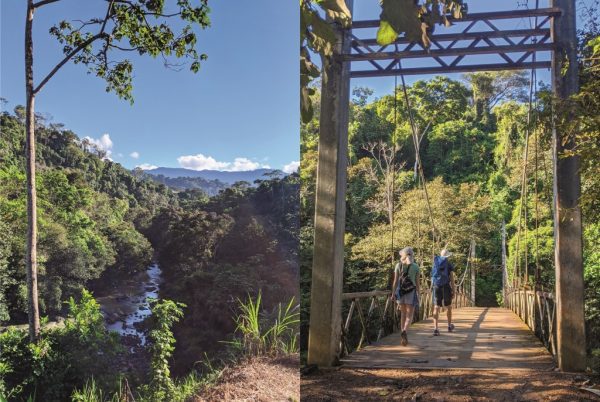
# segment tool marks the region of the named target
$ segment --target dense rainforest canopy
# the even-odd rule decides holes
[[[85,290],[108,292],[113,284],[145,270],[153,260],[161,265],[163,279],[158,297],[184,304],[182,319],[171,322],[177,344],[171,364],[175,374],[185,374],[208,356],[212,361],[227,352],[227,342],[232,340],[236,325],[234,318],[238,311],[238,300],[256,296],[261,291],[264,310],[270,311],[279,303],[288,301],[298,293],[298,217],[299,179],[297,174],[249,183],[240,182],[228,188],[215,183],[220,192],[212,197],[200,189],[172,189],[136,171],[130,171],[109,159],[62,125],[37,117],[37,180],[40,236],[39,243],[39,281],[41,313],[52,321],[59,317],[72,316],[80,301],[93,310],[98,306]],[[26,225],[24,155],[24,123],[22,107],[16,107],[14,113],[2,112],[0,120],[0,326],[27,323],[27,303],[24,254]],[[38,385],[38,397],[43,398],[42,392],[71,392],[75,387],[82,387],[86,372],[89,376],[103,364],[109,364],[115,375],[129,364],[126,357],[108,356],[94,365],[78,365],[79,375],[61,373],[66,378],[74,378],[58,391]],[[58,349],[74,346],[47,333],[43,337]],[[14,356],[20,363],[27,361],[18,351],[16,337],[3,339],[14,347]],[[97,331],[103,329],[103,321],[101,315],[93,322]],[[43,370],[39,374],[60,382],[60,377]],[[16,374],[12,365],[13,379],[32,374],[21,372]],[[110,338],[94,347],[110,347]],[[25,397],[34,389],[25,387],[21,395]],[[0,361],[0,375],[6,368],[6,361]],[[67,370],[66,366],[54,365],[54,370]],[[0,382],[0,394],[8,386]]]

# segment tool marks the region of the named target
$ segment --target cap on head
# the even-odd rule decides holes
[[[444,249],[441,250],[440,256],[444,257],[448,257],[452,256],[452,253],[448,250],[444,248]]]

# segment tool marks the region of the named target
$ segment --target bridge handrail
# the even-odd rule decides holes
[[[400,321],[399,312],[390,297],[392,291],[386,290],[372,290],[374,291],[342,293],[342,302],[351,302],[342,321],[342,333],[339,351],[342,357],[362,348],[365,343],[369,344],[373,341],[378,341],[383,337],[398,330]],[[431,288],[421,287],[419,294],[419,308],[415,310],[414,323],[429,317],[433,314],[432,292]],[[457,291],[452,304],[456,308],[473,306],[473,302],[465,290],[464,286],[457,286]],[[358,318],[360,335],[355,346],[351,345],[351,338],[352,324],[358,320],[353,320],[355,311]],[[365,310],[366,305],[364,301],[370,299],[369,307]]]
[[[512,288],[506,290],[504,301],[504,306],[512,311],[521,318],[521,319],[543,343],[553,356],[556,356],[556,304],[554,294],[538,290],[519,288]]]

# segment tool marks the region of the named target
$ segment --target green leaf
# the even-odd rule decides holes
[[[380,20],[380,26],[377,32],[377,40],[378,44],[382,45],[387,45],[393,42],[397,38],[398,34],[386,20]]]
[[[313,113],[313,109],[312,102],[310,98],[310,89],[307,87],[301,87],[301,115],[303,122],[307,123],[312,119]]]
[[[336,40],[335,34],[331,25],[320,17],[319,15],[315,13],[312,19],[312,29],[309,36],[310,45],[313,49],[324,56],[329,56],[332,54],[333,46]]]
[[[382,10],[380,17],[380,30],[382,30],[383,23],[387,22],[392,29],[399,34],[404,32],[409,40],[418,41],[422,38],[422,30],[420,16],[420,9],[413,0],[381,0]],[[389,30],[383,31],[389,34]],[[385,38],[389,39],[389,35]]]

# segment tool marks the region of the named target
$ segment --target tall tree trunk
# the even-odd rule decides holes
[[[33,0],[28,0],[27,16],[25,28],[25,67],[26,89],[26,161],[27,191],[27,209],[28,225],[26,259],[28,294],[28,305],[29,333],[31,342],[36,342],[39,336],[40,328],[38,301],[37,274],[37,235],[36,178],[35,126],[35,116],[34,105],[35,99],[33,73],[33,50],[32,27],[34,10],[33,5]]]

